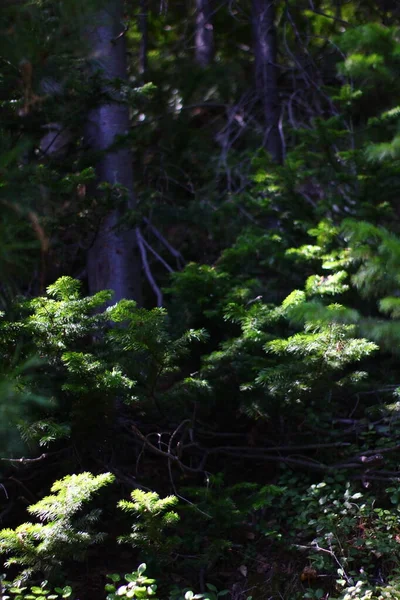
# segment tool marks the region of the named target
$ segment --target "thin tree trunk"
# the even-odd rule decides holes
[[[134,230],[121,226],[119,222],[125,210],[132,210],[135,206],[133,187],[133,168],[131,152],[125,148],[104,153],[97,166],[98,181],[125,186],[128,197],[124,207],[119,206],[109,212],[101,223],[94,242],[88,253],[88,277],[90,294],[103,289],[112,289],[114,293],[113,302],[125,298],[134,299],[140,303],[141,299],[141,263]],[[93,69],[100,71],[103,78],[108,81],[117,78],[124,80],[127,76],[125,39],[122,20],[122,10],[123,0],[113,0],[108,3],[105,8],[97,13],[93,25],[88,32]],[[91,148],[98,151],[106,151],[115,141],[116,136],[123,135],[129,131],[130,122],[128,106],[120,101],[117,93],[107,88],[111,98],[109,102],[96,108],[89,114],[87,130],[87,139]]]
[[[255,81],[256,91],[263,108],[265,131],[264,146],[275,162],[281,163],[283,159],[283,151],[281,135],[279,129],[280,109],[281,111],[277,79],[278,72],[277,63],[277,50],[275,20],[275,0],[252,0],[252,20],[254,44],[255,68]]]
[[[140,47],[139,54],[139,72],[141,76],[142,82],[144,82],[146,78],[147,66],[148,33],[148,0],[140,0],[140,12],[138,16],[138,24],[141,35]]]
[[[212,20],[212,12],[210,2],[210,0],[196,0],[196,20],[195,43],[195,54],[196,62],[203,68],[208,67],[213,58],[214,52],[214,40]]]

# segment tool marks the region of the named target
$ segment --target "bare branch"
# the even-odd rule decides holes
[[[181,268],[182,264],[187,264],[183,257],[181,253],[172,246],[155,226],[151,222],[146,216],[143,220],[150,229],[155,236],[168,250],[172,255],[176,258],[178,267]]]
[[[161,307],[163,303],[163,297],[162,293],[155,280],[152,273],[148,262],[146,249],[145,247],[144,240],[139,228],[136,228],[136,233],[138,246],[141,254],[143,268],[145,272],[147,278],[157,298],[157,306]]]
[[[142,241],[143,243],[146,247],[156,258],[170,273],[174,273],[174,270],[152,247],[144,238],[142,235]]]
[[[350,26],[350,23],[337,16],[333,15],[330,15],[318,9],[317,10],[311,1],[310,3],[310,10],[316,14],[335,21],[344,25],[349,26]]]
[[[156,454],[172,461],[179,465],[182,469],[189,472],[196,473],[203,472],[204,470],[202,467],[194,468],[183,464],[177,456],[168,451],[164,451],[158,448],[151,443],[147,438],[135,425],[131,423],[130,427],[135,434],[143,441],[147,448],[149,448],[152,452]]]
[[[0,458],[0,461],[8,462],[13,463],[25,464],[37,462],[41,461],[47,458],[50,454],[48,453],[43,453],[42,455],[36,458],[28,459],[30,458],[24,458],[24,457],[16,459],[8,458]]]

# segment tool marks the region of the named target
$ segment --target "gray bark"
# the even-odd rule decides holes
[[[277,79],[278,74],[277,59],[277,50],[275,20],[275,0],[252,0],[252,19],[255,65],[255,85],[257,94],[263,108],[265,130],[264,147],[271,155],[275,162],[281,163],[283,159],[283,146],[279,128],[280,112],[281,111]]]
[[[135,205],[133,186],[133,167],[130,149],[123,149],[107,151],[114,142],[116,137],[127,133],[130,125],[129,107],[121,102],[117,94],[108,90],[112,96],[108,103],[95,108],[89,115],[86,136],[90,147],[97,151],[105,151],[96,167],[99,182],[123,185],[128,191],[128,198],[125,207],[117,207],[109,212],[100,224],[95,240],[88,253],[87,268],[90,294],[103,289],[112,289],[114,293],[113,302],[125,298],[134,299],[140,303],[141,299],[141,264],[134,230],[118,225],[125,209],[134,209]],[[87,33],[90,49],[90,58],[94,72],[99,70],[105,81],[117,78],[126,79],[127,73],[125,39],[122,21],[122,10],[123,0],[113,0],[108,3],[105,8],[98,13]]]
[[[212,20],[212,12],[210,2],[210,0],[196,0],[196,19],[195,42],[195,54],[196,62],[203,68],[207,67],[212,61],[214,53],[214,38]]]
[[[142,78],[142,81],[144,81],[146,77],[147,67],[147,59],[148,37],[148,0],[140,0],[140,11],[139,15],[138,20],[139,29],[141,34],[141,38],[139,54],[139,72]]]

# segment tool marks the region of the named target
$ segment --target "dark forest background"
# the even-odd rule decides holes
[[[400,598],[400,203],[400,6],[396,0],[3,0],[0,10],[0,359],[0,515],[1,599],[38,600],[117,598],[176,600],[231,598],[235,600],[378,600]]]

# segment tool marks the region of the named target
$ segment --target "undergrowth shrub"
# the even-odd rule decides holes
[[[104,588],[105,592],[104,600],[116,600],[120,598],[135,598],[139,600],[158,600],[158,585],[155,579],[148,577],[145,573],[147,564],[141,563],[137,570],[122,576],[115,573],[107,575],[111,583],[106,583]],[[68,585],[61,587],[50,587],[47,581],[43,581],[40,585],[30,586],[10,582],[0,576],[0,600],[73,600],[76,596],[72,587]],[[170,591],[162,594],[164,598],[170,600],[216,600],[229,594],[228,590],[219,591],[214,585],[206,583],[207,591],[203,593],[196,593],[188,588],[181,588],[175,585]]]
[[[21,359],[38,352],[43,362],[32,383],[41,394],[55,395],[60,404],[53,414],[22,426],[23,435],[39,444],[61,443],[69,434],[84,456],[100,446],[119,450],[110,433],[119,413],[127,431],[146,432],[130,439],[164,458],[169,491],[179,489],[187,503],[178,520],[175,510],[176,498],[137,490],[119,505],[134,521],[131,531],[119,537],[143,553],[149,564],[167,563],[179,553],[181,570],[216,569],[222,564],[254,555],[256,544],[288,544],[323,577],[326,584],[303,593],[357,593],[350,589],[360,580],[374,592],[388,582],[398,563],[397,503],[397,467],[393,446],[400,429],[398,398],[398,365],[399,319],[398,300],[400,240],[385,229],[350,220],[340,228],[325,220],[310,231],[311,242],[279,255],[286,266],[308,265],[309,273],[302,286],[273,303],[257,293],[258,282],[238,276],[228,259],[205,270],[192,266],[174,278],[172,289],[188,303],[189,284],[193,279],[199,294],[196,310],[206,305],[209,324],[220,323],[214,336],[189,328],[186,333],[172,334],[165,309],[144,310],[127,300],[96,314],[108,293],[82,299],[78,283],[66,277],[49,288],[49,296],[20,303],[15,320],[1,331],[9,347],[18,340],[26,348]],[[50,513],[33,513],[49,523],[29,524],[28,530],[12,531],[1,542],[15,564],[24,566],[23,576],[29,579],[30,569],[43,571],[62,562],[64,554],[44,537],[51,524],[58,535],[61,517]],[[72,541],[82,543],[82,554],[96,536],[94,529],[86,536],[73,538],[64,555],[71,557]],[[249,526],[251,516],[257,542],[236,539],[236,531]],[[20,554],[19,536],[27,540],[27,550]],[[201,298],[201,280],[206,279],[207,298]],[[302,476],[287,477],[288,469],[301,470]],[[207,343],[203,350],[191,346],[193,340]],[[385,492],[373,482],[385,479]],[[217,473],[226,468],[224,479]],[[382,582],[375,581],[382,570]],[[237,469],[242,480],[236,483]]]
[[[13,529],[0,529],[0,553],[10,556],[5,563],[6,567],[18,566],[20,570],[16,578],[17,583],[27,581],[40,574],[53,578],[60,577],[64,563],[69,560],[83,560],[89,547],[104,540],[106,534],[95,530],[101,513],[99,509],[86,510],[86,506],[97,492],[114,481],[114,477],[110,473],[94,476],[90,473],[82,473],[78,475],[70,475],[54,483],[51,489],[53,493],[28,508],[28,512],[39,519],[39,523],[26,522]]]
[[[135,518],[131,533],[119,537],[118,542],[123,543],[128,543],[135,547],[140,548],[146,557],[155,560],[159,563],[163,561],[172,561],[171,552],[175,551],[181,542],[181,538],[172,531],[181,518],[173,509],[178,503],[178,498],[172,495],[161,499],[156,492],[147,492],[137,489],[131,493],[132,501],[122,500],[118,503],[118,507]]]

